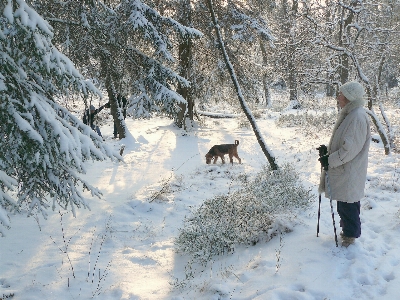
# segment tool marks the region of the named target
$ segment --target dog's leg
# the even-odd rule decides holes
[[[220,155],[221,159],[223,164],[225,164],[225,162],[224,155]]]
[[[219,156],[214,156],[214,159],[213,164],[216,164],[218,157]]]
[[[238,155],[237,151],[237,147],[235,147],[232,152],[232,156],[233,156],[238,159],[239,163],[240,164],[241,164],[241,160],[239,156]],[[233,163],[233,157],[232,159],[232,165]]]
[[[228,152],[230,160],[230,162],[233,166],[233,156],[235,156],[236,151],[236,147],[231,147],[233,148],[229,149],[229,152]]]
[[[234,156],[238,159],[239,163],[240,164],[241,164],[241,160],[239,156],[237,155],[239,154],[234,154]]]

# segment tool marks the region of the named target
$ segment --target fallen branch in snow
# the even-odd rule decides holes
[[[74,270],[71,259],[69,255],[68,248],[70,243],[73,236],[76,236],[76,233],[73,235],[67,240],[65,234],[64,230],[63,217],[64,214],[59,211],[60,217],[60,222],[61,226],[62,236],[64,247],[64,249],[58,245],[51,235],[50,237],[53,242],[59,249],[62,253],[66,254],[72,273],[73,278],[76,278]],[[69,276],[68,278],[68,288],[69,286]],[[80,230],[79,228],[78,231]]]
[[[236,118],[240,116],[236,114],[215,113],[207,112],[203,111],[199,111],[197,112],[199,115],[206,116],[212,118]]]
[[[150,199],[149,203],[150,202],[152,202],[159,197],[159,196],[168,191],[169,184],[172,178],[174,173],[172,173],[167,180],[163,180],[162,187],[160,191],[154,193]],[[183,165],[194,157],[200,154],[198,153],[192,156],[184,162],[176,169],[172,169],[172,172],[175,171],[179,170]]]
[[[160,191],[156,192],[151,196],[150,203],[154,201],[156,199],[160,197],[160,196],[168,191],[169,184],[173,176],[173,172],[169,177],[168,179],[164,180],[163,179],[162,189],[161,187]]]

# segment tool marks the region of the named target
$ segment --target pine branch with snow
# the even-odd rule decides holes
[[[99,1],[87,1],[83,7],[79,1],[59,2],[35,2],[36,7],[54,27],[55,43],[64,49],[70,59],[83,70],[83,74],[90,78],[96,78],[102,86],[106,88],[109,95],[121,93],[128,98],[128,113],[136,117],[147,117],[154,113],[163,113],[169,116],[176,114],[178,104],[186,101],[174,91],[177,84],[189,85],[188,81],[173,70],[175,62],[173,47],[175,40],[200,37],[201,33],[194,29],[182,25],[170,17],[163,16],[153,7],[140,0],[121,1],[117,6],[109,2]],[[106,76],[109,76],[109,84],[107,84]]]
[[[1,192],[0,201],[2,218],[0,220],[3,225],[10,225],[4,215],[4,211],[19,211],[26,208],[28,215],[39,212],[46,218],[49,202],[53,200],[53,209],[57,205],[74,212],[75,207],[89,207],[80,189],[89,190],[93,195],[100,196],[101,192],[81,179],[78,174],[85,173],[84,162],[89,159],[102,160],[113,157],[119,157],[109,147],[105,146],[95,132],[54,101],[57,97],[70,91],[76,91],[84,94],[99,93],[90,82],[85,81],[68,58],[58,51],[52,44],[52,28],[30,7],[23,0],[17,0],[17,9],[13,11],[13,0],[0,6],[3,13],[0,19],[1,32],[0,55],[0,120],[1,124],[0,137],[2,141],[0,145],[0,164],[2,171],[0,178]]]

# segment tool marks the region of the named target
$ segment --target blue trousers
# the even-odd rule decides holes
[[[93,125],[90,127],[95,131],[96,131],[99,136],[102,137],[102,136],[99,126]]]
[[[340,227],[342,227],[343,234],[348,237],[353,237],[358,238],[361,234],[360,208],[360,201],[354,203],[350,203],[339,201],[337,201],[337,211],[340,217]]]

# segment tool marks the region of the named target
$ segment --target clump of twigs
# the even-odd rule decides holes
[[[260,241],[267,241],[277,234],[290,231],[288,221],[296,215],[296,210],[307,207],[311,200],[312,196],[311,192],[303,187],[296,172],[292,166],[287,164],[278,170],[273,170],[267,166],[250,181],[246,178],[242,188],[226,195],[219,195],[207,200],[186,219],[175,242],[177,251],[191,255],[195,261],[206,264],[213,256],[233,252],[237,245],[254,245]]]

